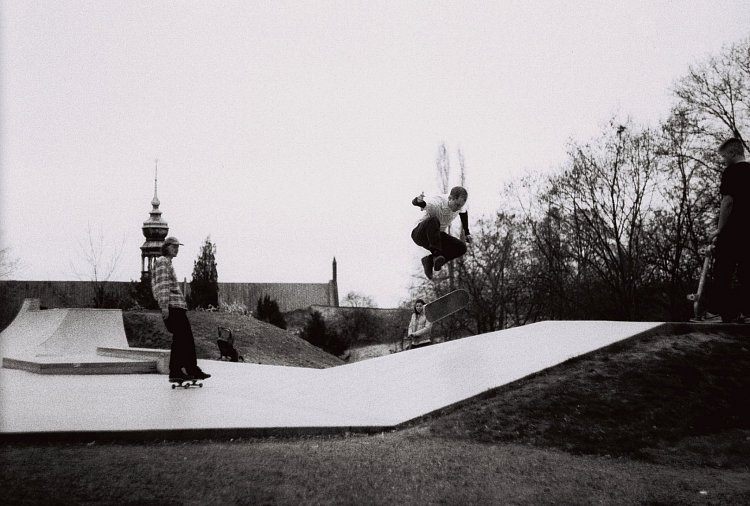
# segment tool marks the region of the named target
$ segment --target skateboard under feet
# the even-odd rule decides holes
[[[203,385],[201,381],[197,379],[170,379],[170,383],[172,383],[171,388],[174,389],[180,387],[187,389],[191,387],[197,387],[202,388]]]

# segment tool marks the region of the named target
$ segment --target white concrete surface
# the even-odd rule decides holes
[[[655,328],[662,324],[652,322],[550,321],[476,336],[327,369],[312,369],[200,360],[200,367],[213,375],[201,388],[172,390],[163,375],[44,376],[18,370],[0,369],[0,434],[73,432],[164,431],[183,429],[239,429],[381,427],[393,426],[482,393],[577,356]]]
[[[75,308],[42,310],[30,309],[26,302],[21,310],[9,326],[0,333],[0,357],[28,358],[33,357],[58,357],[70,355],[81,356],[85,355],[96,356],[96,347],[128,347],[121,310]]]
[[[14,368],[22,370],[56,374],[62,371],[85,374],[143,372],[164,367],[158,359],[101,357],[97,352],[99,346],[113,348],[129,348],[125,332],[121,310],[76,308],[40,310],[38,299],[25,299],[21,309],[9,326],[0,333],[0,356],[2,368]]]

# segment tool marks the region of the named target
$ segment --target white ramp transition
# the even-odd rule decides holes
[[[156,433],[188,434],[192,436],[226,434],[259,434],[281,430],[301,431],[356,430],[373,431],[395,426],[511,382],[569,359],[660,327],[660,323],[582,321],[550,321],[471,337],[328,369],[285,367],[200,360],[200,366],[213,375],[202,388],[172,390],[163,375],[104,376],[51,376],[30,374],[23,371],[0,369],[1,396],[0,401],[0,436],[37,434],[46,437],[79,433],[118,435]]]
[[[3,367],[48,374],[93,374],[140,373],[157,372],[157,360],[131,360],[99,356],[96,351],[99,346],[109,349],[128,349],[121,311],[109,309],[90,309],[76,308],[40,310],[38,300],[26,299],[15,319],[0,335],[0,352]]]

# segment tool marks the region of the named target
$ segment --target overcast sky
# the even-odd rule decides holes
[[[655,124],[670,111],[672,84],[694,63],[749,35],[750,1],[732,1],[376,1],[233,1],[1,1],[0,17],[0,152],[1,244],[23,263],[13,279],[66,280],[87,269],[79,245],[87,240],[87,229],[102,230],[108,250],[124,245],[115,280],[139,279],[141,228],[151,208],[155,159],[159,159],[159,200],[171,233],[185,244],[175,262],[178,277],[190,278],[201,244],[208,235],[216,245],[220,281],[273,282],[328,282],[334,255],[337,259],[340,296],[352,290],[371,296],[384,308],[404,300],[423,251],[410,241],[410,231],[421,213],[409,203],[416,194],[437,192],[435,161],[439,144],[446,142],[457,170],[457,148],[466,156],[470,219],[496,210],[503,185],[526,171],[549,171],[563,161],[568,139],[585,140],[597,134],[612,114],[629,115],[642,124]]]

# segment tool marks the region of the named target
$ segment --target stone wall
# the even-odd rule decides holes
[[[220,304],[234,304],[239,303],[243,304],[251,311],[255,311],[258,300],[267,295],[278,303],[281,312],[287,312],[315,305],[335,306],[338,300],[338,296],[335,283],[219,283],[219,298]]]

